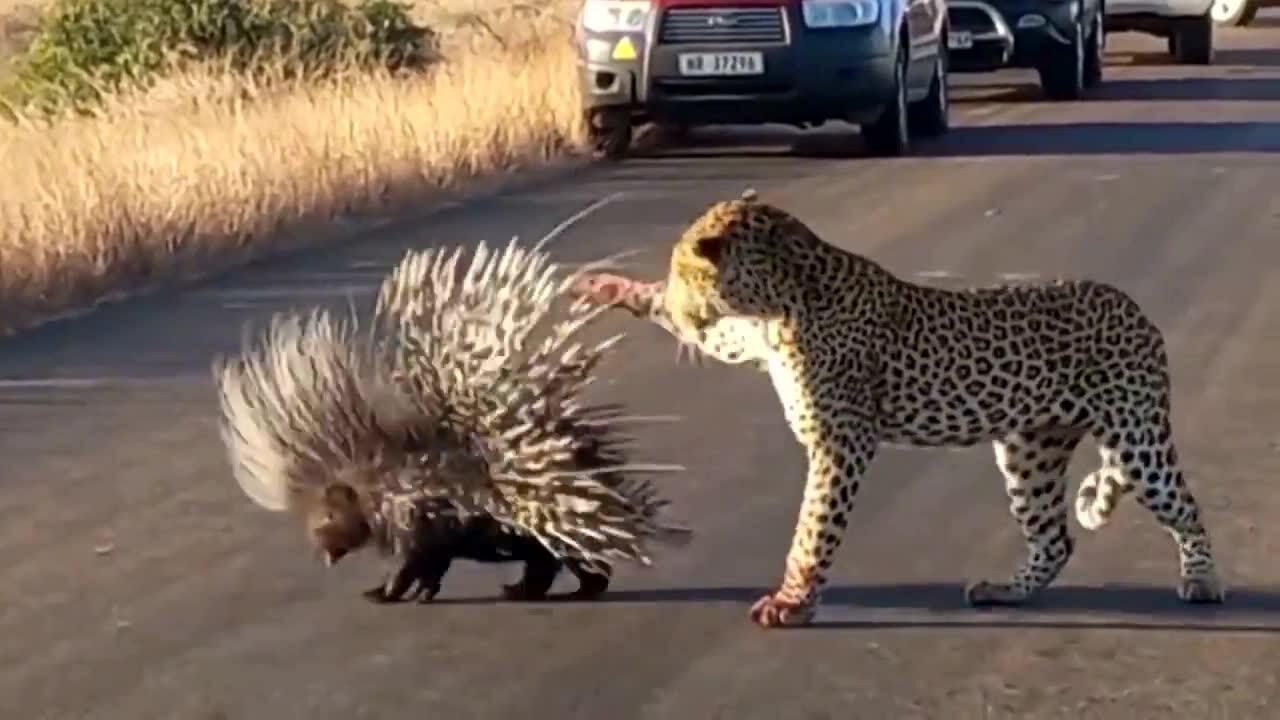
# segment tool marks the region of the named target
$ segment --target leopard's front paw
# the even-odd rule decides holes
[[[1012,584],[1006,583],[996,583],[984,580],[971,583],[965,590],[965,600],[971,607],[1014,607],[1026,604],[1031,598],[1027,591]]]
[[[1185,577],[1180,580],[1177,590],[1178,597],[1185,603],[1194,604],[1220,604],[1224,602],[1225,592],[1221,582],[1215,575]]]
[[[757,624],[764,628],[804,626],[810,623],[816,613],[816,602],[802,602],[785,599],[781,593],[771,593],[760,598],[751,608],[751,619]]]

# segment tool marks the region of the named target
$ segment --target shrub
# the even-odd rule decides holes
[[[273,73],[327,75],[349,68],[380,65],[394,71],[424,67],[434,59],[435,33],[414,23],[406,5],[390,0],[363,0],[354,6],[340,0],[55,0],[45,13],[30,49],[17,60],[16,83],[8,94],[17,106],[50,113],[67,108],[83,110],[99,103],[104,93],[119,89],[122,84],[147,85],[157,74],[189,61],[226,60],[238,71],[253,72],[270,68]]]

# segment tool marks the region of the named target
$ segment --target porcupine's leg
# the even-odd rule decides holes
[[[611,580],[611,567],[605,566],[606,570],[603,574],[595,572],[586,568],[583,563],[575,559],[565,560],[565,567],[575,576],[579,583],[579,588],[569,595],[572,599],[595,600],[606,592]]]
[[[518,582],[503,586],[503,598],[510,601],[535,601],[545,599],[562,566],[561,562],[537,541],[530,538],[522,550],[522,558],[525,563],[524,574]]]
[[[364,592],[365,597],[374,603],[385,603],[398,602],[415,596],[420,603],[430,603],[441,590],[443,577],[447,572],[454,558],[452,553],[442,551],[437,547],[430,552],[412,553],[405,558],[399,569],[389,574],[383,583]],[[411,596],[406,597],[415,580],[418,584],[417,591]]]

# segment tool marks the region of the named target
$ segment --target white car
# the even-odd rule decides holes
[[[1166,38],[1170,53],[1179,64],[1212,65],[1214,53],[1214,4],[1224,0],[1107,0],[1105,4],[1106,34],[1121,32],[1137,32]]]
[[[1235,26],[1240,27],[1248,26],[1255,18],[1260,9],[1280,5],[1280,0],[1214,0],[1212,16],[1216,24],[1223,27]]]

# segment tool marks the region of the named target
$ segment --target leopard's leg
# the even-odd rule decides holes
[[[878,436],[871,420],[841,418],[833,421],[818,421],[813,424],[818,431],[808,446],[808,470],[801,510],[786,562],[784,579],[778,590],[759,599],[751,609],[752,620],[764,627],[807,625],[813,618],[836,551],[841,543],[861,480],[877,449]]]
[[[1082,484],[1076,503],[1077,516],[1082,525],[1095,530],[1106,524],[1120,498],[1135,490],[1138,501],[1150,511],[1174,539],[1179,554],[1180,578],[1177,590],[1180,599],[1190,603],[1218,603],[1223,601],[1224,591],[1216,570],[1209,534],[1203,524],[1201,509],[1187,484],[1180,465],[1167,409],[1155,408],[1148,412],[1115,416],[1111,425],[1101,425],[1094,430],[1101,457],[1101,468],[1090,477],[1101,478],[1094,485]]]
[[[665,285],[663,280],[646,282],[614,273],[600,272],[589,272],[581,275],[567,290],[570,295],[593,304],[604,305],[627,310],[637,317],[651,320],[669,331],[675,332],[666,316],[662,301]]]
[[[1019,524],[1027,545],[1028,555],[1007,584],[983,580],[972,584],[966,590],[966,600],[973,606],[1018,605],[1029,600],[1055,580],[1071,556],[1074,546],[1068,527],[1067,487],[1065,474],[1073,453],[1084,433],[1078,430],[1047,428],[1035,431],[1011,434],[994,443],[996,461],[1005,479],[1006,492],[1010,500],[1010,511]]]

